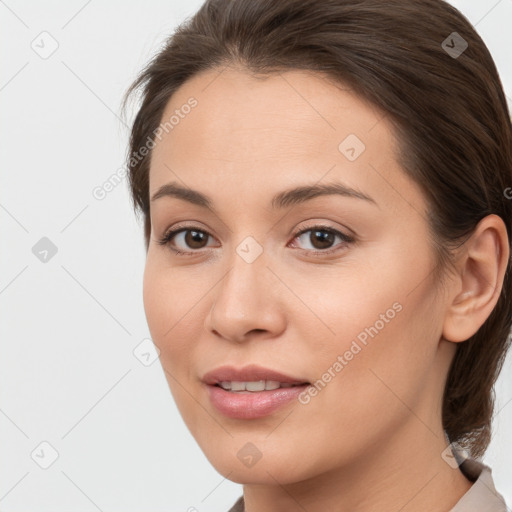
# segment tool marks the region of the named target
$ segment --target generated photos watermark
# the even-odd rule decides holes
[[[374,322],[374,324],[362,330],[351,343],[350,348],[345,351],[343,355],[338,355],[336,360],[318,380],[313,384],[307,387],[298,397],[299,402],[304,405],[310,403],[312,397],[316,396],[336,375],[340,373],[369,342],[369,337],[372,339],[380,333],[398,313],[402,311],[403,307],[399,302],[395,302],[391,307],[379,315],[379,319]]]

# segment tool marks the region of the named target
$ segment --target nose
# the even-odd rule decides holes
[[[239,343],[246,341],[256,336],[266,338],[277,337],[286,327],[285,309],[280,302],[283,298],[283,285],[267,265],[269,263],[263,253],[255,261],[249,262],[235,253],[234,257],[230,260],[231,266],[211,292],[210,296],[213,302],[205,321],[205,328],[216,335],[228,340]]]

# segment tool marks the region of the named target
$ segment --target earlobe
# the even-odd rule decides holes
[[[458,273],[451,286],[451,296],[446,313],[443,328],[443,338],[449,341],[456,342],[464,341],[473,336],[488,318],[495,306],[501,293],[505,273],[509,259],[509,243],[505,224],[499,216],[492,214],[482,219],[475,229],[473,234],[465,243],[461,250],[457,263]]]

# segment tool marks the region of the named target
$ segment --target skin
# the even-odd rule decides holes
[[[460,470],[447,464],[441,455],[447,446],[441,423],[442,394],[449,366],[458,344],[475,333],[491,312],[499,296],[508,255],[507,235],[502,220],[493,215],[484,218],[457,257],[457,268],[442,287],[433,280],[434,254],[430,241],[423,193],[396,163],[394,134],[384,115],[349,90],[308,72],[290,71],[262,80],[237,67],[205,71],[189,80],[172,97],[162,118],[167,119],[193,95],[199,103],[153,147],[149,183],[150,197],[163,185],[172,181],[210,196],[215,212],[174,197],[161,197],[150,205],[152,229],[144,275],[144,304],[148,325],[172,393],[184,421],[211,464],[226,478],[243,484],[247,512],[299,511],[449,511],[471,486]],[[353,340],[397,302],[403,307],[307,405],[294,401],[265,418],[246,420],[226,418],[212,406],[200,377],[224,363],[239,367],[253,362],[314,383],[349,349]],[[277,193],[300,184],[323,184],[340,181],[373,198],[376,203],[338,195],[319,196],[304,203],[273,211],[269,201]],[[207,234],[202,242],[177,234],[170,245],[193,254],[180,256],[156,242],[171,228],[186,225]],[[356,237],[350,244],[336,237],[323,246],[312,230],[294,239],[294,233],[320,224]],[[365,150],[352,162],[337,147],[351,133],[365,143]],[[235,250],[248,235],[255,239],[264,252],[249,264]],[[241,463],[236,453],[250,441],[263,455],[251,468]],[[319,252],[337,248],[329,256]]]

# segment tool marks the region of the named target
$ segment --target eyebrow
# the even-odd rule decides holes
[[[336,183],[306,185],[300,186],[280,192],[273,197],[271,201],[271,205],[272,209],[281,209],[295,205],[300,204],[319,196],[332,195],[338,195],[360,199],[378,206],[375,200],[369,196],[342,183]],[[160,187],[151,198],[151,203],[162,197],[174,197],[191,203],[198,206],[214,210],[212,201],[209,197],[198,191],[180,186],[177,182],[171,182]]]

